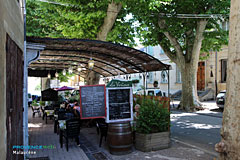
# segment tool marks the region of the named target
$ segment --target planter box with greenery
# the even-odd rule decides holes
[[[140,103],[139,114],[137,118],[136,126],[135,145],[136,149],[144,152],[157,150],[167,148],[171,147],[170,146],[170,135],[169,131],[170,119],[170,114],[167,108],[163,108],[161,104],[157,101],[156,101],[144,98],[146,99],[142,99]]]

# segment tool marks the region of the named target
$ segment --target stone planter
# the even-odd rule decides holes
[[[162,149],[169,148],[170,146],[170,132],[161,132],[157,133],[147,134],[136,133],[135,136],[135,148],[138,150],[145,152],[154,151]]]

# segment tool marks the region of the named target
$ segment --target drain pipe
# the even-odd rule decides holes
[[[24,24],[24,68],[23,83],[24,81],[23,88],[23,106],[24,110],[23,115],[23,144],[24,146],[28,146],[28,97],[27,80],[28,76],[27,71],[27,62],[26,45],[26,1],[24,0],[22,0],[22,8]],[[28,148],[26,147],[24,147],[24,152],[26,153],[28,152]],[[24,154],[24,160],[26,160],[28,156],[28,154]]]

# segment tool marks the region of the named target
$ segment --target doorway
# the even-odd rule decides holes
[[[24,159],[22,154],[14,154],[13,151],[13,146],[16,145],[22,146],[23,144],[23,53],[22,51],[12,39],[7,35],[6,38],[6,111],[7,116],[6,120],[7,136],[7,159],[11,160],[13,159],[17,159],[19,160]]]
[[[198,64],[197,79],[197,90],[202,91],[205,89],[205,62],[199,62]]]

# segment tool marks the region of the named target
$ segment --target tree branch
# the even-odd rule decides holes
[[[204,38],[203,34],[204,32],[208,21],[205,19],[201,19],[201,20],[197,22],[196,34],[195,36],[192,52],[193,53],[189,55],[192,57],[189,57],[192,63],[194,63],[194,62],[199,60],[200,52],[202,44],[202,41]]]
[[[170,61],[174,61],[172,62],[177,63],[177,59],[176,54],[170,51],[169,47],[166,47],[164,44],[162,40],[164,35],[159,34],[158,37],[158,42],[161,47],[166,55],[172,60]]]
[[[97,35],[97,39],[99,40],[106,41],[107,36],[110,31],[112,28],[118,15],[118,14],[120,11],[122,7],[122,4],[120,3],[116,3],[112,0],[112,1],[109,5],[108,3],[107,15],[104,19],[104,22],[100,29],[100,31]]]
[[[171,35],[168,31],[165,31],[163,32],[164,34],[168,39],[175,49],[176,50],[176,54],[179,60],[183,60],[184,58],[182,48],[176,38]],[[165,20],[159,18],[158,23],[158,24],[160,28],[161,29],[166,30],[167,28]]]

